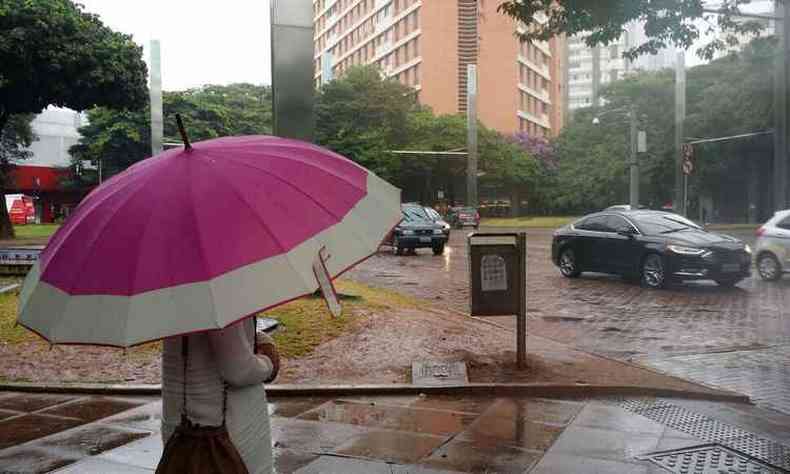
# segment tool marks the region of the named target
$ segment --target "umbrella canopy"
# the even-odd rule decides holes
[[[358,165],[325,149],[300,141],[264,136],[218,138],[194,144],[192,149],[173,149],[134,165],[94,190],[56,233],[25,280],[20,299],[19,323],[51,342],[62,344],[84,343],[126,347],[166,337],[221,328],[250,315],[315,291],[319,287],[312,266],[318,252],[325,247],[327,271],[333,278],[375,252],[385,236],[401,219],[399,190]]]

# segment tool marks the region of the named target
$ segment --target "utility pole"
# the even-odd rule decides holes
[[[151,143],[151,155],[155,156],[163,151],[163,109],[162,88],[161,67],[160,40],[152,40],[150,43],[150,97]]]
[[[686,215],[687,199],[684,192],[684,187],[682,165],[682,148],[684,137],[684,124],[686,112],[686,85],[685,54],[683,50],[677,52],[675,83],[675,190],[673,204],[673,211]]]
[[[475,64],[467,64],[467,127],[468,131],[467,144],[468,161],[467,162],[467,206],[478,207],[478,188],[477,184],[478,162],[477,109],[477,77]]]
[[[638,120],[636,106],[632,103],[629,108],[630,136],[630,180],[629,199],[631,207],[636,209],[639,204],[639,182],[640,176],[639,171],[637,138],[638,136]]]
[[[775,211],[788,208],[788,193],[787,189],[788,179],[788,126],[787,116],[788,112],[788,97],[787,93],[788,67],[787,61],[790,26],[790,21],[783,0],[775,0],[776,32],[780,45],[780,53],[775,56],[774,79],[774,118],[775,122],[774,131],[773,182],[774,207]]]
[[[592,107],[596,108],[600,106],[600,96],[601,74],[601,50],[600,46],[593,46],[592,51]]]

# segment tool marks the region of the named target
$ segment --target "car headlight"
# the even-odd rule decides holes
[[[751,247],[747,244],[745,244],[744,247],[744,251],[749,254],[753,253]]]
[[[414,233],[414,231],[412,230],[404,229],[401,231],[402,235],[413,235]]]
[[[433,234],[435,235],[439,235],[443,234],[443,229],[433,229]]]
[[[683,255],[696,255],[694,256],[702,255],[708,251],[705,249],[691,247],[687,247],[674,245],[669,245],[668,248],[672,252]]]

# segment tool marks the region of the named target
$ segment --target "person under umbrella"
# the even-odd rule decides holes
[[[25,280],[20,297],[18,323],[54,344],[87,344],[126,347],[163,339],[163,437],[167,444],[157,472],[235,472],[270,473],[272,461],[264,383],[275,378],[280,361],[270,340],[260,344],[261,358],[255,355],[253,315],[313,292],[376,252],[383,239],[401,220],[400,191],[364,168],[336,154],[309,143],[267,136],[227,137],[190,144],[183,132],[185,145],[140,162],[93,190],[52,238]]]

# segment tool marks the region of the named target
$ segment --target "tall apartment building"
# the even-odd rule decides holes
[[[611,82],[622,78],[629,73],[638,70],[651,71],[674,67],[675,54],[673,49],[662,49],[657,54],[641,56],[634,62],[626,60],[621,56],[623,52],[646,41],[643,24],[632,24],[617,41],[607,46],[589,47],[585,44],[581,36],[574,36],[567,40],[567,71],[566,102],[570,110],[585,107],[600,105],[600,94],[602,87]]]
[[[522,44],[514,35],[519,26],[511,19],[496,11],[499,2],[491,0],[314,0],[315,39],[315,81],[317,86],[340,75],[352,65],[376,64],[385,75],[415,89],[421,102],[440,114],[466,113],[467,64],[478,64],[478,117],[485,125],[504,133],[523,131],[540,136],[557,134],[563,123],[564,53],[561,39],[531,44]]]

